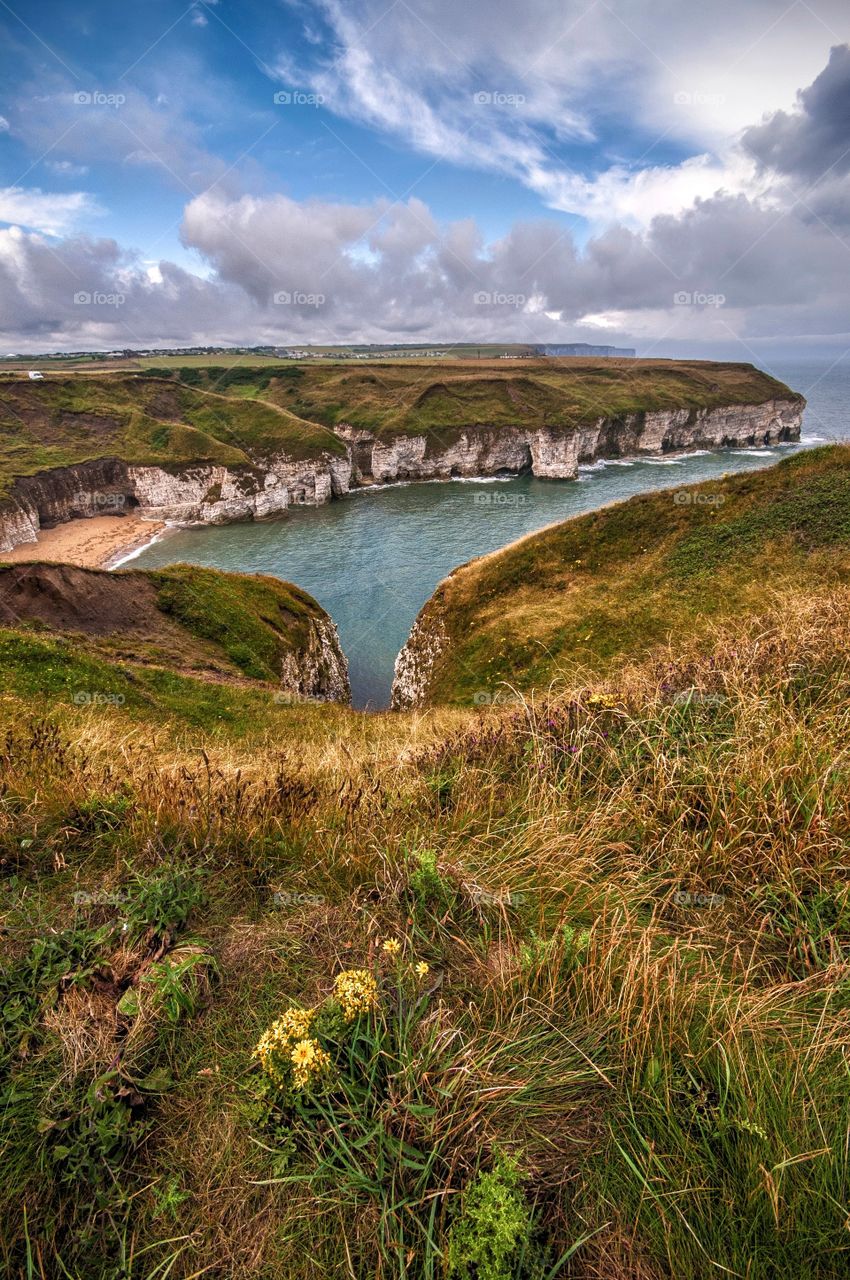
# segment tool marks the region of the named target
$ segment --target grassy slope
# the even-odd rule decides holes
[[[397,361],[361,366],[305,363],[286,367],[277,374],[268,369],[181,369],[176,376],[197,386],[219,382],[246,396],[259,393],[295,413],[331,428],[345,422],[389,437],[406,433],[427,433],[440,441],[470,426],[540,425],[571,426],[597,418],[672,407],[704,408],[737,403],[757,403],[791,394],[787,387],[749,365],[702,362],[577,360],[528,360],[519,365],[498,360],[466,361]]]
[[[782,598],[771,614],[617,672],[616,682],[527,716],[461,713],[368,717],[327,708],[275,708],[265,715],[245,689],[242,717],[215,730],[194,721],[197,681],[162,692],[143,682],[150,705],[73,707],[38,664],[1,698],[0,852],[5,876],[0,1062],[4,1139],[0,1152],[0,1268],[11,1275],[97,1280],[209,1274],[309,1280],[340,1275],[434,1280],[445,1273],[449,1241],[493,1242],[494,1219],[477,1220],[470,1188],[500,1149],[518,1155],[523,1187],[490,1204],[511,1243],[536,1205],[534,1245],[549,1252],[543,1273],[577,1245],[563,1276],[691,1280],[726,1273],[754,1280],[835,1280],[846,1273],[847,1103],[850,803],[846,760],[850,674],[847,589]],[[340,1085],[323,1104],[272,1111],[258,1101],[250,1048],[288,1003],[317,1004],[339,969],[366,964],[383,975],[382,1014],[363,1020],[352,1059],[337,1055]],[[430,965],[423,1005],[395,1015],[393,964],[378,947],[390,935]],[[509,1246],[498,1280],[540,1280]]]
[[[103,664],[111,662],[146,663],[169,669],[162,677],[167,684],[174,670],[212,672],[222,678],[235,677],[279,683],[284,654],[302,651],[307,642],[310,619],[326,616],[314,599],[298,587],[264,575],[244,575],[180,564],[159,570],[125,570],[118,573],[34,564],[0,571],[0,593],[5,575],[38,583],[41,596],[58,593],[57,612],[27,614],[26,604],[16,604],[29,633],[25,640],[10,632],[5,637],[4,674],[20,692],[26,691],[28,664],[52,670],[58,683],[54,689],[121,691],[133,707],[139,702],[134,690],[140,672],[119,667],[110,673]],[[61,606],[63,594],[103,592],[79,625],[73,613],[64,617]],[[110,596],[120,592],[123,609],[129,608],[132,626],[123,623],[123,612],[110,617]],[[98,670],[82,684],[88,659],[97,654]],[[70,646],[43,640],[45,631],[70,638]],[[85,630],[85,659],[79,650],[79,631]],[[35,693],[43,676],[32,673]],[[97,609],[103,609],[103,625],[99,625]],[[140,705],[147,705],[146,692]]]
[[[271,404],[250,402],[191,387],[165,386],[155,378],[111,376],[52,377],[36,384],[14,379],[0,381],[0,496],[14,477],[101,457],[119,457],[131,462],[171,467],[197,461],[247,467],[278,450],[299,458],[312,458],[326,451],[342,454],[344,447],[327,431]]]
[[[676,639],[704,629],[709,622],[762,606],[775,585],[846,580],[850,539],[850,447],[840,446],[797,454],[776,467],[679,490],[646,495],[567,521],[454,571],[425,607],[425,615],[443,619],[451,639],[435,670],[430,695],[435,702],[472,701],[475,695],[495,695],[502,680],[523,690],[540,688],[583,669],[599,675],[626,657],[640,655],[669,636]]]

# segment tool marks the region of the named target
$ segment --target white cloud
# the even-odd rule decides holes
[[[85,165],[79,165],[67,160],[57,161],[47,160],[45,165],[50,171],[65,177],[78,177],[85,176],[89,171],[89,167]]]
[[[92,196],[84,192],[62,193],[49,193],[36,188],[8,187],[0,190],[0,222],[37,230],[49,235],[62,235],[80,223],[103,212]]]
[[[288,53],[280,57],[277,70],[286,80],[321,93],[329,110],[399,137],[425,155],[505,173],[525,184],[555,209],[583,214],[598,223],[620,219],[644,227],[656,214],[676,211],[719,190],[745,190],[741,159],[730,156],[730,139],[765,110],[791,105],[799,84],[823,67],[831,43],[850,38],[850,15],[845,0],[821,0],[816,9],[796,4],[777,14],[776,0],[716,0],[711,6],[671,6],[668,0],[618,0],[616,6],[576,0],[534,0],[520,8],[511,0],[457,6],[456,0],[432,0],[427,9],[370,0],[320,0],[313,8],[325,21],[333,56],[312,55],[299,67]],[[659,165],[651,159],[653,147],[668,140],[692,145],[692,156],[677,164]],[[649,140],[633,166],[618,155],[621,135],[640,129]],[[567,143],[593,139],[597,147],[574,160]]]

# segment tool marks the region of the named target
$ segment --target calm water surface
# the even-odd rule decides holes
[[[810,400],[800,445],[754,450],[720,450],[661,459],[598,464],[581,470],[579,482],[542,480],[526,477],[503,480],[420,483],[369,489],[323,507],[294,509],[276,522],[172,530],[134,559],[134,567],[156,567],[180,561],[230,570],[268,573],[296,583],[313,594],[336,622],[349,665],[355,707],[387,706],[396,656],[419,609],[450,569],[542,526],[642,492],[672,488],[733,472],[762,468],[795,451],[828,440],[850,438],[850,364],[776,363],[769,370]]]

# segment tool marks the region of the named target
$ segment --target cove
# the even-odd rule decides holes
[[[804,437],[801,443],[766,449],[709,451],[672,457],[598,463],[581,470],[579,481],[542,480],[523,475],[505,480],[430,482],[367,488],[324,506],[292,508],[284,518],[270,522],[172,529],[132,560],[134,567],[149,568],[182,561],[227,570],[270,574],[295,583],[310,592],[335,620],[349,665],[354,707],[376,709],[388,707],[395,659],[421,606],[452,568],[543,526],[649,490],[672,489],[732,472],[761,468],[816,440]]]

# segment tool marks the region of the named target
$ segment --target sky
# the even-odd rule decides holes
[[[379,342],[585,342],[635,346],[642,355],[704,355],[751,359],[769,351],[836,353],[850,348],[850,5],[844,0],[527,0],[201,0],[121,5],[103,0],[0,2],[0,353],[158,346]]]

